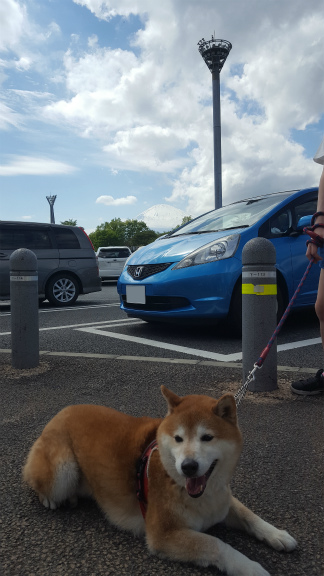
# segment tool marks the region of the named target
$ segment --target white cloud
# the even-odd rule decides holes
[[[177,158],[177,151],[189,145],[188,134],[183,130],[174,130],[157,126],[138,126],[132,129],[117,132],[112,143],[103,148],[111,162],[116,167],[125,168],[125,158],[127,158],[127,168],[131,170],[138,171],[147,170],[159,172],[174,172],[178,169],[184,166],[187,161],[182,157]]]
[[[76,168],[66,163],[46,158],[26,156],[17,156],[13,155],[7,164],[0,165],[0,176],[34,175],[50,175],[69,174],[74,172]]]
[[[96,203],[100,203],[109,206],[120,206],[129,205],[133,204],[137,202],[137,198],[134,196],[129,195],[129,196],[121,198],[113,198],[112,196],[104,195],[102,196],[101,196],[96,199]]]
[[[7,130],[11,127],[15,127],[17,128],[20,124],[22,120],[22,116],[9,107],[5,104],[0,101],[0,130]]]
[[[27,70],[29,69],[31,65],[31,61],[30,57],[22,56],[16,63],[15,61],[15,65],[18,70]]]
[[[92,36],[88,38],[88,45],[90,48],[94,48],[98,43],[98,39],[97,35],[92,35]]]
[[[1,0],[0,7],[0,50],[14,49],[17,45],[24,32],[24,28],[27,16],[25,6],[14,0]]]

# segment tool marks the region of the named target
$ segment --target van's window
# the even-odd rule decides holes
[[[5,228],[0,229],[0,249],[7,250],[15,250],[21,248],[26,248],[31,250],[38,249],[51,249],[52,247],[48,231],[39,229],[25,228],[3,227]]]
[[[66,229],[62,228],[54,228],[54,233],[56,237],[57,243],[59,249],[79,249],[80,245],[78,239],[73,231],[67,228]]]

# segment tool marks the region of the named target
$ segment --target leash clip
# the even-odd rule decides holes
[[[256,362],[253,368],[249,373],[245,382],[234,396],[236,403],[236,405],[238,408],[246,393],[249,385],[254,379],[255,381],[255,374],[256,370],[261,368],[263,366],[259,366]]]

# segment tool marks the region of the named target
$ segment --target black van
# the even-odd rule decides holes
[[[20,248],[27,248],[34,252],[37,258],[38,264],[39,299],[46,299],[55,306],[65,306],[73,304],[80,294],[85,294],[101,290],[101,283],[99,275],[97,260],[91,241],[81,227],[40,223],[33,223],[0,221],[0,300],[10,299],[10,265],[9,260],[11,253]]]

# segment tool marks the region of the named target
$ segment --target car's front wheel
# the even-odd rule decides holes
[[[54,276],[49,282],[47,286],[46,293],[47,298],[50,303],[56,306],[67,306],[73,304],[77,299],[80,291],[77,279],[73,276],[67,273],[63,274]]]

